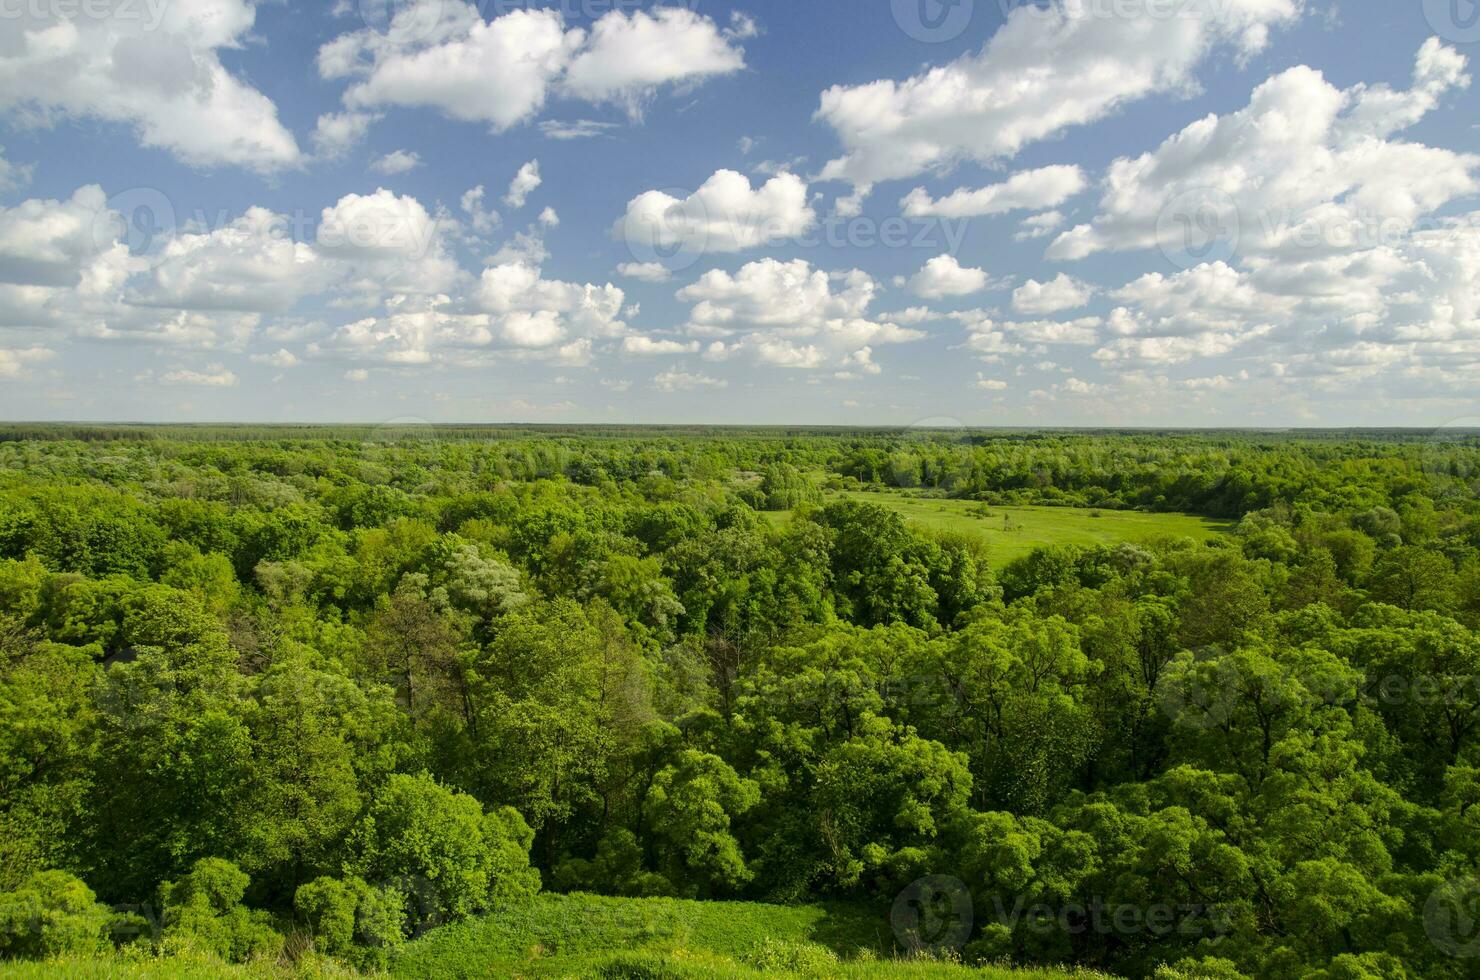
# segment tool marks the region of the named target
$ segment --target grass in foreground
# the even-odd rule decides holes
[[[762,977],[821,978],[848,977],[860,980],[952,980],[970,978],[989,980],[1108,980],[1103,975],[1085,971],[1015,970],[995,967],[971,968],[945,962],[893,960],[894,939],[883,915],[853,906],[827,905],[783,906],[738,902],[700,902],[672,899],[623,899],[584,895],[544,894],[492,914],[437,929],[409,943],[391,959],[389,976],[412,978],[554,977],[605,980],[755,980]],[[278,980],[357,976],[351,969],[310,955],[294,963],[266,963],[236,966],[189,954],[163,957],[65,958],[41,962],[0,963],[0,976],[22,980],[64,977],[80,980]]]
[[[586,895],[543,895],[526,905],[431,932],[408,946],[391,964],[391,975],[410,978],[457,977],[598,977],[616,980],[712,978],[805,977],[920,978],[984,977],[1005,980],[1053,980],[1093,974],[968,968],[946,963],[892,961],[893,938],[886,920],[877,914],[853,907],[828,905],[782,906],[736,902],[698,902],[670,899],[617,899]]]
[[[1232,530],[1232,524],[1187,514],[1043,506],[991,506],[975,501],[922,496],[899,491],[845,491],[829,495],[829,499],[846,499],[874,503],[894,509],[910,522],[929,529],[957,532],[975,536],[987,543],[989,563],[997,570],[1037,548],[1066,545],[1090,547],[1122,543],[1142,543],[1166,537],[1188,537],[1201,542]],[[790,512],[768,512],[768,517],[779,523],[790,519]]]

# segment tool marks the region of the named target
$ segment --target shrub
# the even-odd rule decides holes
[[[271,916],[264,912],[249,910],[240,904],[251,878],[230,862],[216,857],[196,861],[190,873],[175,882],[166,882],[160,889],[164,928],[163,939],[167,949],[203,950],[233,963],[276,956],[283,948],[284,938],[273,926]]]
[[[105,948],[110,913],[86,884],[67,872],[53,870],[33,873],[14,891],[0,892],[0,956],[18,958],[43,958],[60,955],[96,953]]]

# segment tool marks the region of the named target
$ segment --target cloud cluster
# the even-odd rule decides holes
[[[860,85],[838,85],[823,91],[815,117],[833,129],[846,152],[825,165],[820,179],[847,181],[860,189],[968,161],[990,164],[1014,157],[1024,146],[1105,117],[1134,100],[1190,87],[1195,67],[1219,46],[1247,56],[1265,47],[1270,28],[1293,21],[1300,11],[1299,0],[1186,0],[1168,17],[1166,4],[1152,0],[1135,0],[1109,5],[1057,0],[1046,7],[1035,4],[1014,5],[1004,24],[980,51],[900,81],[884,79]]]
[[[167,3],[117,3],[92,6],[85,14],[61,4],[17,4],[5,18],[5,37],[0,42],[0,111],[27,114],[27,119],[47,121],[61,115],[123,124],[133,128],[142,144],[168,151],[186,163],[205,166],[236,165],[267,172],[296,164],[302,154],[293,136],[280,122],[275,105],[262,93],[222,66],[220,52],[244,45],[254,25],[256,8],[246,0],[171,0]]]
[[[684,7],[660,7],[650,11],[612,9],[597,20],[589,31],[568,27],[560,10],[517,8],[485,21],[475,5],[457,0],[416,0],[398,6],[385,31],[369,27],[343,34],[320,47],[317,60],[321,78],[350,81],[342,99],[349,112],[371,113],[394,107],[434,109],[453,119],[486,124],[497,133],[534,118],[554,96],[595,104],[618,103],[635,117],[660,89],[733,73],[745,66],[737,35]],[[590,134],[589,128],[579,122],[550,131],[557,138]]]
[[[733,170],[718,170],[698,188],[682,197],[668,191],[650,190],[632,199],[613,230],[613,237],[626,242],[635,254],[669,255],[738,252],[805,234],[817,220],[808,200],[806,183],[791,173],[779,174],[754,189],[748,177]]]

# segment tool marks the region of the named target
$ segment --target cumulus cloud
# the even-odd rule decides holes
[[[322,210],[315,243],[319,253],[347,264],[353,279],[345,285],[371,296],[387,293],[432,294],[448,291],[459,278],[457,263],[448,253],[445,237],[447,229],[414,197],[379,188],[369,195],[349,194]]]
[[[909,279],[908,287],[915,295],[928,299],[938,299],[963,296],[984,290],[989,284],[988,275],[981,268],[962,267],[953,255],[945,254],[929,259],[922,268]]]
[[[391,176],[408,172],[420,166],[422,162],[418,153],[414,151],[408,151],[399,149],[374,160],[369,167],[374,172],[382,175]]]
[[[955,218],[993,215],[1018,210],[1036,210],[1055,207],[1081,191],[1088,185],[1080,167],[1059,165],[1021,172],[1003,182],[974,190],[959,189],[940,199],[932,199],[923,188],[916,188],[899,203],[905,216]]]
[[[487,234],[493,231],[501,221],[500,215],[495,211],[484,206],[486,195],[485,187],[480,184],[463,193],[459,202],[460,210],[466,215],[470,225],[477,234]]]
[[[542,181],[538,160],[531,160],[520,167],[510,184],[503,201],[511,207],[517,209],[522,208],[525,204],[529,195],[541,185]]]
[[[1295,20],[1300,10],[1299,0],[1189,0],[1179,16],[1167,17],[1163,5],[1146,0],[1117,5],[1112,17],[1100,5],[1056,1],[1049,6],[1015,5],[1003,25],[980,51],[900,81],[884,79],[859,85],[838,85],[823,91],[815,118],[832,127],[846,152],[825,166],[820,179],[846,180],[861,189],[886,180],[909,177],[966,160],[989,164],[1014,157],[1024,146],[1103,118],[1130,102],[1155,94],[1189,89],[1196,66],[1217,46],[1248,56],[1264,48],[1271,27]]]
[[[612,231],[615,237],[644,250],[724,253],[741,251],[803,234],[813,226],[817,217],[807,201],[807,186],[797,175],[781,174],[754,189],[746,176],[731,170],[719,170],[694,192],[682,198],[660,190],[648,191],[632,199]]]
[[[637,356],[652,356],[697,353],[700,346],[697,341],[686,342],[665,338],[656,338],[634,334],[623,338],[621,349],[626,354]]]
[[[747,264],[734,274],[713,269],[675,294],[682,301],[693,304],[686,330],[693,336],[728,338],[712,342],[705,352],[707,359],[720,360],[743,354],[772,367],[815,368],[873,345],[914,341],[926,336],[921,332],[869,314],[869,309],[879,285],[859,269],[831,275],[800,259],[784,262],[770,258]]]
[[[1048,282],[1040,282],[1030,279],[1012,293],[1012,306],[1017,312],[1032,315],[1052,314],[1083,306],[1095,294],[1092,286],[1062,273]]]
[[[292,240],[288,218],[256,206],[227,225],[209,232],[183,232],[168,240],[144,282],[135,283],[129,293],[130,303],[198,310],[228,310],[248,312],[289,311],[304,295],[325,289],[334,275],[311,245]]]
[[[341,158],[365,139],[371,126],[378,118],[377,114],[358,112],[340,112],[320,115],[311,138],[317,156],[330,160]]]
[[[452,0],[419,0],[399,6],[387,30],[362,29],[341,35],[319,48],[318,65],[322,78],[352,80],[343,98],[348,109],[362,111],[388,106],[431,108],[457,120],[484,123],[499,132],[537,116],[553,92],[592,103],[617,102],[639,116],[642,104],[664,86],[695,83],[743,68],[743,52],[708,18],[681,7],[631,11],[612,10],[600,17],[589,31],[568,28],[559,10],[517,8],[485,22],[476,5]],[[601,124],[582,121],[555,125],[545,131],[551,138],[571,138],[599,133]]]
[[[1250,255],[1311,255],[1373,246],[1407,232],[1419,218],[1480,187],[1475,178],[1480,157],[1387,138],[1418,120],[1448,91],[1468,85],[1465,58],[1431,38],[1417,55],[1412,86],[1405,92],[1360,84],[1344,91],[1333,86],[1318,71],[1299,65],[1261,83],[1245,108],[1224,116],[1211,115],[1192,123],[1149,154],[1113,161],[1104,180],[1098,213],[1092,221],[1063,233],[1048,250],[1049,258],[1074,260],[1099,252],[1167,246],[1208,220],[1216,223],[1240,253]]]
[[[630,262],[618,264],[617,272],[624,277],[652,283],[656,283],[668,281],[672,275],[671,269],[659,262]]]
[[[300,359],[290,351],[281,348],[274,352],[266,354],[252,354],[249,359],[254,363],[285,369],[295,367],[300,363]]]
[[[687,391],[705,388],[722,389],[728,386],[727,381],[699,373],[690,373],[675,368],[671,368],[654,377],[652,385],[658,390],[666,392]]]
[[[0,377],[9,380],[20,380],[28,375],[30,366],[50,359],[56,355],[50,349],[38,347],[28,348],[0,348]]]
[[[62,10],[62,5],[22,4],[6,20],[6,38],[0,45],[0,111],[28,114],[26,119],[46,121],[61,115],[130,125],[143,145],[163,149],[188,164],[206,166],[233,165],[268,172],[299,162],[300,149],[268,98],[222,66],[220,51],[243,46],[252,32],[256,8],[245,0],[177,0],[162,4],[115,4],[104,7],[104,16],[80,16]]]
[[[1019,223],[1019,229],[1014,236],[1014,240],[1023,241],[1045,237],[1060,227],[1065,221],[1064,215],[1055,209],[1027,217]]]
[[[571,61],[560,86],[565,94],[594,103],[615,102],[623,105],[632,116],[640,116],[643,101],[650,99],[663,86],[677,82],[692,83],[711,77],[730,74],[745,67],[743,51],[731,42],[752,34],[721,32],[712,20],[681,6],[655,8],[650,12],[636,10],[627,15],[615,10],[596,21],[587,42]]]
[[[159,383],[172,386],[208,387],[235,387],[239,382],[238,377],[221,363],[213,363],[200,370],[185,368],[179,368],[166,372],[158,377]]]

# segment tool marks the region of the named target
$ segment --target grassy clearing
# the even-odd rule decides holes
[[[390,977],[419,978],[556,977],[607,980],[754,980],[764,977],[787,977],[801,980],[842,977],[860,980],[1109,980],[1089,971],[1017,970],[995,967],[970,968],[947,962],[896,961],[893,935],[883,914],[854,906],[819,904],[800,906],[545,894],[489,915],[437,929],[409,943],[390,960]],[[67,957],[41,962],[0,962],[0,978],[22,980],[64,977],[80,980],[293,980],[347,978],[359,975],[333,961],[308,955],[297,960],[236,966],[189,953],[155,958],[141,952],[103,958]]]
[[[1063,545],[1096,546],[1123,542],[1142,543],[1165,537],[1189,537],[1202,542],[1232,529],[1232,524],[1185,514],[1038,506],[991,506],[972,501],[920,496],[897,491],[846,491],[828,496],[876,503],[895,509],[907,519],[923,527],[972,534],[986,541],[991,566],[999,568],[1039,547]],[[790,519],[787,512],[771,512],[767,516],[778,522]]]
[[[767,976],[887,978],[990,978],[1004,980],[1059,980],[1076,974],[1048,971],[975,970],[944,963],[906,963],[889,960],[894,942],[884,917],[855,908],[826,905],[782,906],[734,902],[697,902],[669,899],[618,899],[584,895],[545,895],[518,907],[431,932],[408,946],[391,964],[392,976],[416,978],[526,977],[671,978],[756,978]]]
[[[260,963],[244,965],[229,964],[210,956],[178,955],[155,957],[119,957],[64,957],[38,962],[0,962],[0,976],[8,980],[54,980],[61,977],[70,980],[305,980],[325,978],[348,980],[361,976],[356,971],[321,958],[309,959],[295,963]]]

